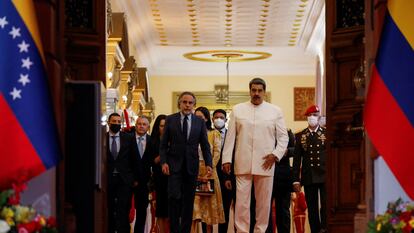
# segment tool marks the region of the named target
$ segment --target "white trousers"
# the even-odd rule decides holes
[[[254,233],[265,233],[268,226],[268,223],[271,206],[270,205],[271,198],[273,185],[273,176],[243,175],[236,175],[236,194],[235,217],[235,226],[238,233],[249,233],[250,219],[250,210],[251,194],[252,184],[254,184],[254,188],[256,203],[256,223],[254,229]]]

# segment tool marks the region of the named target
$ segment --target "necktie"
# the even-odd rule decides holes
[[[138,140],[138,148],[141,159],[143,156],[143,147],[142,140],[143,142],[143,137],[139,137]]]
[[[188,129],[188,123],[187,119],[188,121],[188,117],[186,114],[183,121],[183,128],[182,126],[183,133],[184,135],[186,140],[187,140],[188,132],[187,133]]]
[[[112,137],[111,152],[112,155],[114,160],[116,160],[118,154],[117,149],[116,136],[110,136]]]
[[[224,140],[224,129],[220,130],[219,129],[220,134],[221,148],[223,148]]]

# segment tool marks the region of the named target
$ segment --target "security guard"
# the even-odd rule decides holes
[[[302,184],[304,187],[306,200],[308,207],[308,215],[311,231],[313,233],[319,233],[326,232],[326,189],[325,184],[326,162],[326,128],[319,126],[320,112],[318,106],[312,105],[305,112],[308,122],[308,128],[305,129],[297,135],[293,163],[293,176],[294,180],[293,187],[295,192],[299,192]],[[321,206],[319,210],[319,198]]]

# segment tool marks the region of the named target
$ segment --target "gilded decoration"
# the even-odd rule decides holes
[[[294,121],[304,121],[306,120],[306,116],[304,116],[304,114],[307,108],[315,103],[315,88],[310,87],[297,87],[299,88],[294,88]]]
[[[255,51],[235,50],[208,50],[204,51],[192,52],[182,55],[186,58],[192,60],[208,62],[236,62],[249,61],[266,59],[272,56],[270,53],[264,52]]]

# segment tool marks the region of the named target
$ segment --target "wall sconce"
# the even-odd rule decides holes
[[[365,74],[364,65],[361,64],[357,70],[355,72],[353,78],[353,82],[356,89],[356,97],[354,97],[358,100],[362,100],[364,99],[365,91]]]
[[[354,84],[357,89],[360,89],[365,87],[365,80],[364,69],[363,65],[360,65],[359,69],[356,70],[354,75],[353,80]]]
[[[224,104],[228,103],[229,97],[229,90],[228,85],[215,85],[214,87],[214,91],[216,99],[216,103],[219,103]]]

